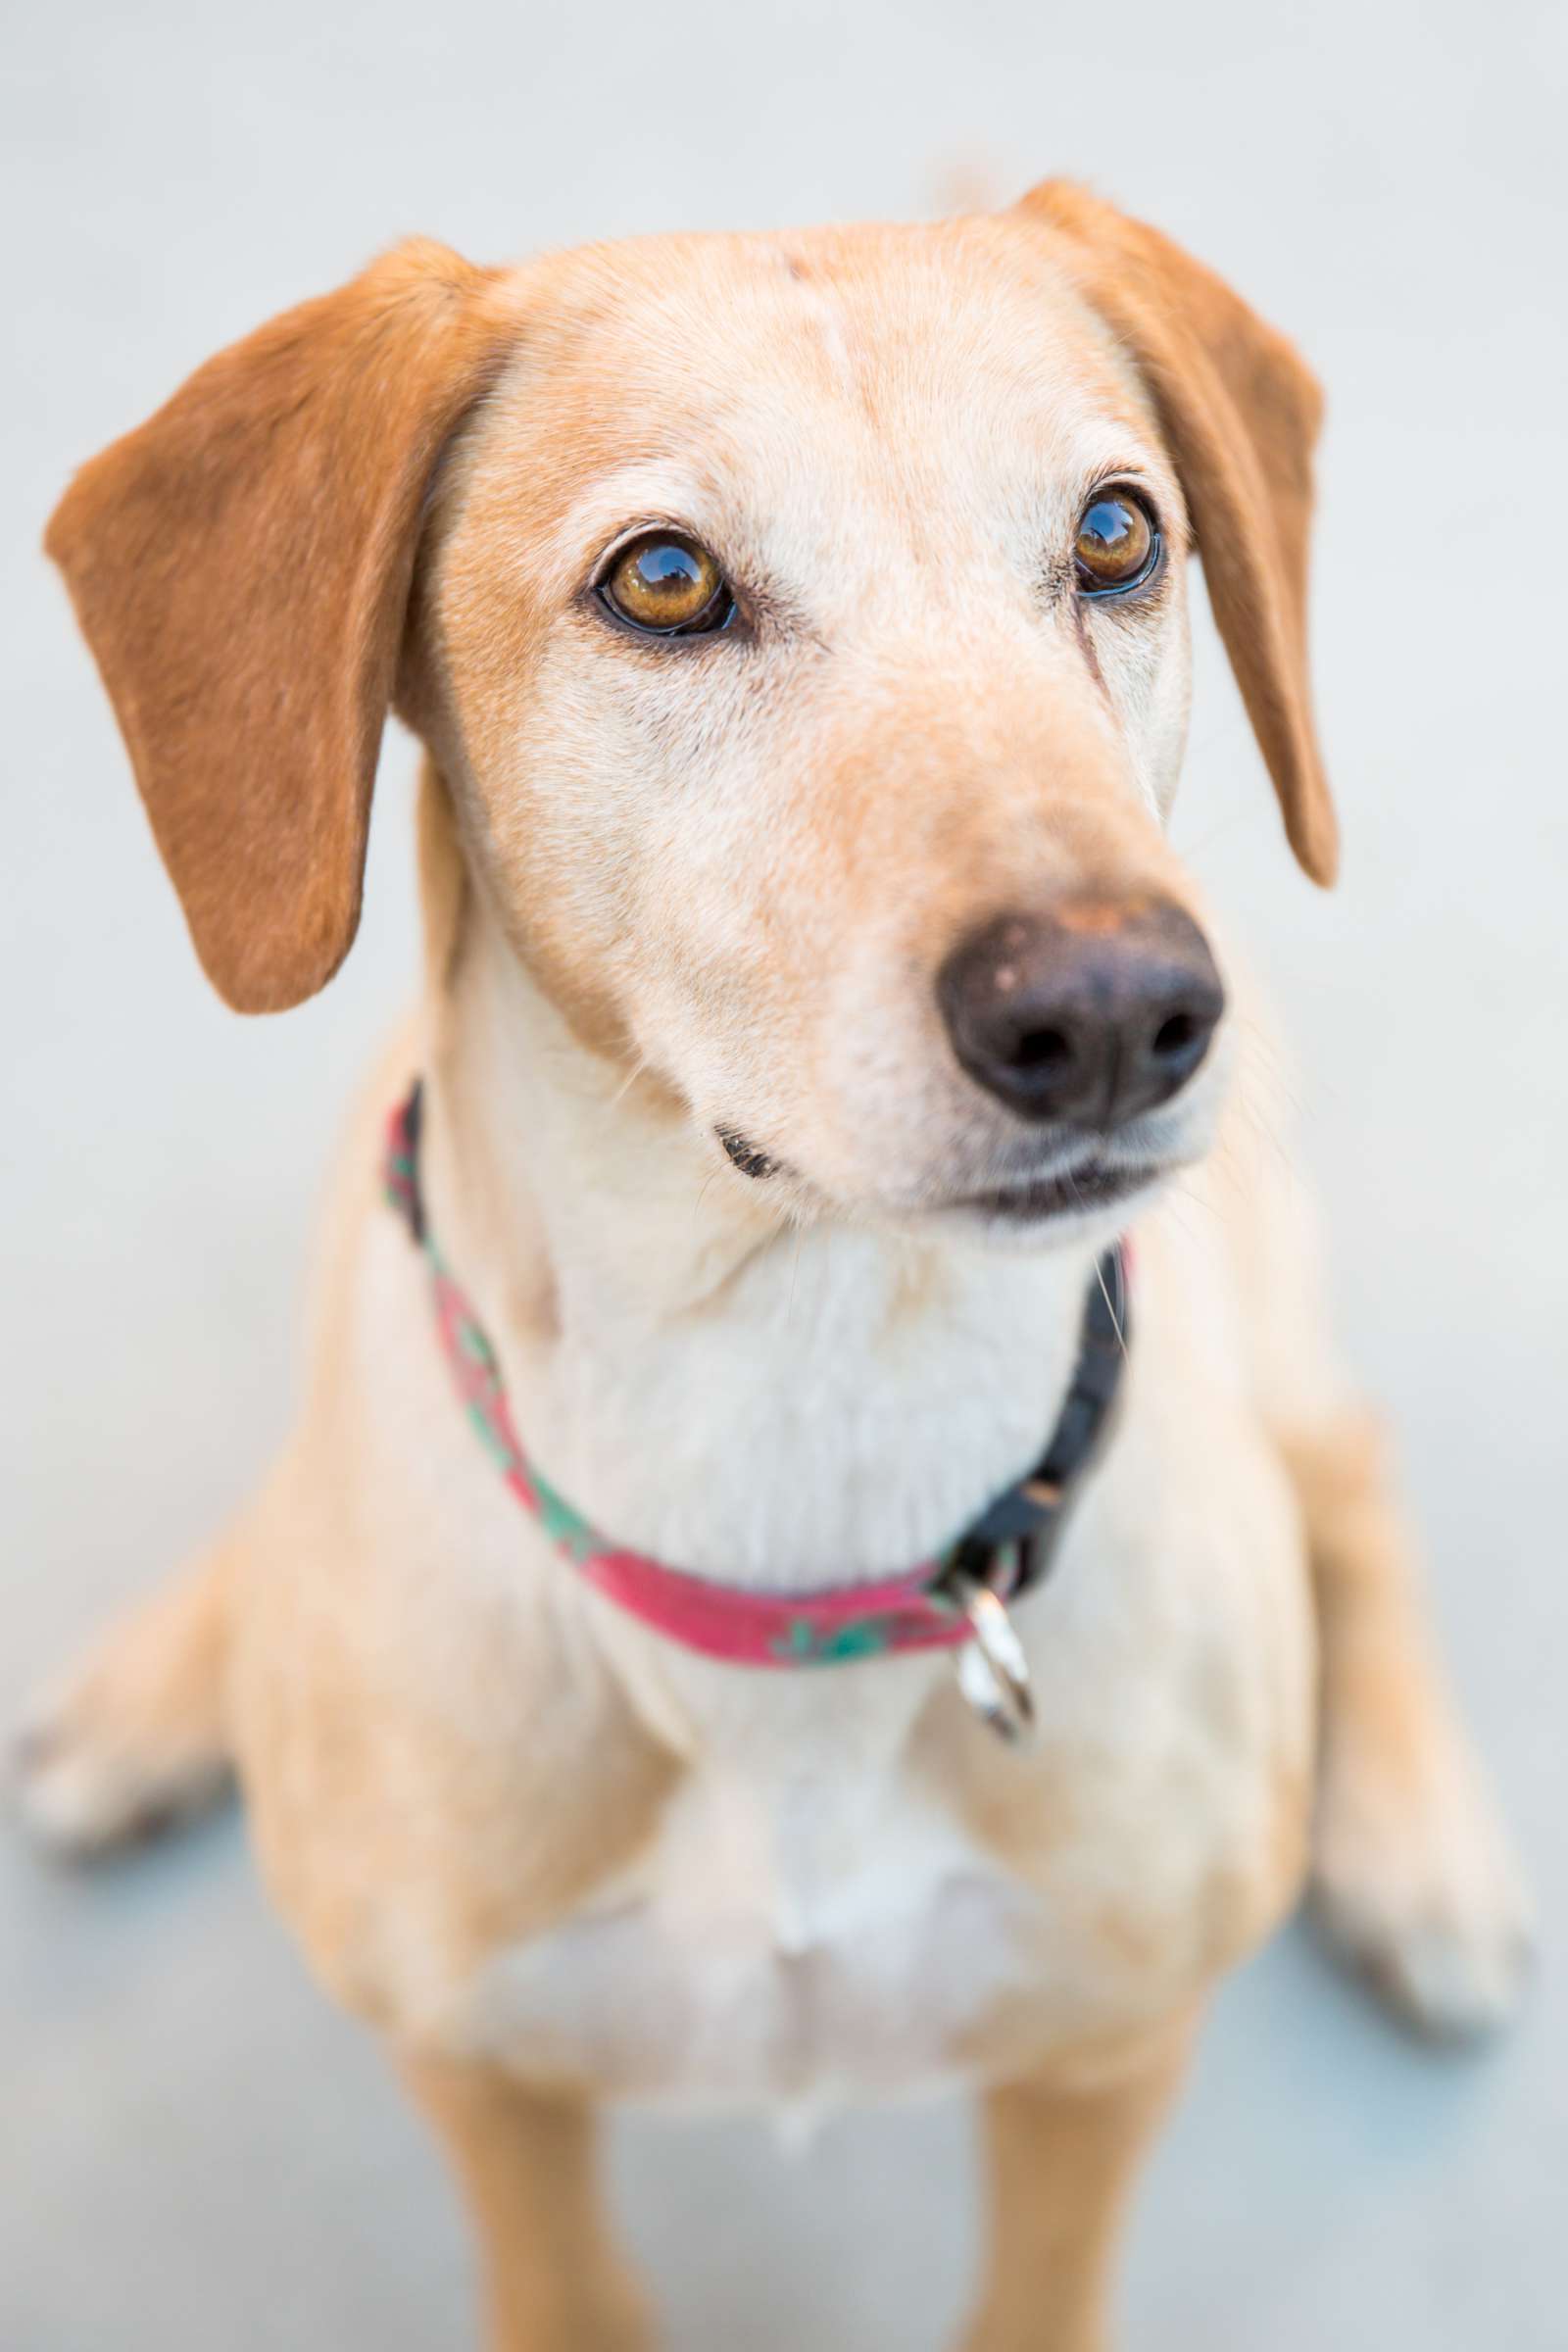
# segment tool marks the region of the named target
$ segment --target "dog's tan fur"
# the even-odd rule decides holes
[[[353,940],[376,741],[393,702],[429,747],[418,827],[426,989],[350,1125],[322,1239],[311,1380],[285,1458],[206,1569],[139,1617],[42,1709],[25,1750],[27,1806],[46,1835],[88,1847],[203,1793],[235,1762],[270,1886],[336,1996],[380,2024],[453,2155],[485,2248],[494,2343],[509,2352],[640,2345],[647,2326],[595,2209],[591,2107],[615,2096],[792,2103],[959,2081],[988,2090],[994,2240],[970,2352],[1089,2352],[1105,2341],[1105,2262],[1129,2173],[1173,2084],[1207,1987],[1295,1899],[1316,1820],[1317,1886],[1335,1934],[1430,2031],[1490,2023],[1512,1999],[1525,1931],[1512,1875],[1426,1653],[1398,1510],[1323,1337],[1310,1221],[1283,1164],[1269,1058],[1241,1021],[1151,1138],[1193,1208],[1139,1207],[1138,1333],[1118,1438],[1079,1503],[1054,1583],[1020,1609],[1045,1733],[1026,1758],[1000,1748],[929,1658],[761,1678],[674,1651],[579,1587],[512,1501],[450,1398],[415,1255],[377,1197],[380,1121],[415,1069],[426,1077],[432,1216],[498,1347],[522,1430],[559,1486],[618,1538],[698,1571],[774,1585],[876,1576],[927,1555],[1028,1460],[1055,1412],[1103,1216],[1010,1247],[942,1202],[1008,1171],[1018,1144],[943,1050],[930,977],[952,943],[998,907],[1075,891],[1108,906],[1195,894],[1163,838],[1187,719],[1183,557],[1194,545],[1299,859],[1327,880],[1336,850],[1305,681],[1306,539],[1317,391],[1291,348],[1155,232],[1054,183],[1008,215],[934,226],[650,242],[486,271],[415,245],[232,350],[78,477],[50,527],[206,969],[236,1006],[276,1008],[322,985]],[[651,646],[615,632],[585,592],[599,552],[643,519],[697,529],[751,595],[751,636]],[[1061,555],[1087,488],[1109,471],[1138,474],[1162,512],[1172,561],[1142,612],[1093,611],[1061,587]],[[712,1140],[723,1122],[777,1156],[776,1179],[750,1186]]]

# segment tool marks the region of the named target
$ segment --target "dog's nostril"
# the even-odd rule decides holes
[[[1162,1059],[1170,1059],[1187,1054],[1197,1042],[1199,1035],[1199,1024],[1192,1012],[1178,1011],[1167,1016],[1160,1024],[1152,1040],[1153,1053]]]
[[[1009,1057],[1013,1066],[1020,1069],[1049,1070],[1061,1068],[1073,1059],[1073,1051],[1070,1041],[1060,1029],[1052,1026],[1027,1030],[1018,1039]]]

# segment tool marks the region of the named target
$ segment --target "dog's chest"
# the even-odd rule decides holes
[[[817,1671],[762,1674],[692,1656],[568,1579],[504,1491],[467,1480],[466,1430],[452,1428],[450,1477],[466,1494],[472,1604],[454,1619],[445,1481],[431,1489],[428,1549],[410,1548],[403,1617],[429,1625],[418,1662],[465,1697],[444,1802],[455,1827],[423,1894],[403,1877],[377,1907],[375,1948],[355,1958],[371,2005],[424,2040],[612,2097],[709,2105],[830,2104],[964,2082],[1169,2014],[1268,1914],[1275,1790],[1305,1743],[1304,1677],[1270,1662],[1304,1659],[1298,1538],[1276,1479],[1233,1474],[1223,1513],[1208,1498],[1223,1407],[1151,1377],[1160,1323],[1148,1309],[1120,1430],[1077,1502],[1054,1575],[1017,1613],[1038,1690],[1043,1744],[1027,1757],[1002,1749],[964,1714],[946,1659],[920,1654]],[[765,1500],[785,1476],[842,1505],[817,1531],[797,1513],[770,1555],[857,1557],[843,1514],[860,1512],[859,1484],[835,1456],[824,1479],[790,1424],[754,1449]],[[746,1513],[726,1510],[709,1446],[683,1481],[647,1475],[650,1496],[683,1486],[712,1556],[744,1547]],[[927,1555],[950,1505],[900,1473],[903,1457],[883,1460],[874,1493],[921,1492],[922,1508],[900,1542],[903,1558]],[[650,1796],[613,1764],[623,1740],[666,1762]],[[1016,1456],[982,1469],[975,1491],[995,1491]],[[997,1446],[989,1415],[975,1416],[975,1451]],[[649,1545],[683,1531],[663,1524],[634,1530]],[[416,1427],[444,1429],[433,1391]],[[470,1772],[484,1758],[484,1803],[475,1805]],[[829,1416],[819,1451],[844,1433]]]
[[[463,2041],[529,2071],[584,2077],[613,2096],[704,2104],[816,2103],[911,2091],[960,2072],[966,2038],[997,2002],[1025,1984],[1038,1953],[1040,1901],[982,1852],[934,1805],[881,1776],[836,1785],[828,1770],[739,1774],[720,1765],[695,1772],[668,1805],[653,1847],[584,1912],[546,1936],[492,1953],[464,2000]]]

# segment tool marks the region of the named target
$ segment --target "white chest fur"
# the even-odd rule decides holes
[[[671,1804],[656,1847],[628,1879],[606,1887],[587,1913],[540,1941],[495,1954],[465,2001],[464,2041],[531,2072],[564,2072],[623,2097],[723,2105],[819,2104],[914,2092],[953,2073],[962,2035],[995,1999],[1026,1980],[1039,1901],[982,1859],[953,1823],[881,1779],[835,1786],[808,1766],[773,1781],[716,1766],[695,1774]]]

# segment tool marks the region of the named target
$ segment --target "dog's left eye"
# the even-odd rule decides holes
[[[620,550],[597,585],[599,598],[615,615],[646,634],[670,636],[706,633],[724,627],[735,613],[734,599],[715,559],[696,541],[672,532],[647,532]]]
[[[1158,562],[1161,540],[1153,516],[1142,500],[1129,490],[1108,487],[1095,494],[1080,517],[1074,548],[1074,560],[1081,595],[1102,596],[1125,593],[1150,577]]]

